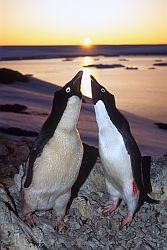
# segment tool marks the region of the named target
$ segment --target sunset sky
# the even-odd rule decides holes
[[[82,45],[83,43],[100,44],[163,44],[167,43],[167,0],[0,0],[0,45]]]

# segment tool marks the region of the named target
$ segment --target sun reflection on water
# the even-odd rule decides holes
[[[84,96],[85,95],[89,97],[92,97],[91,90],[91,81],[90,77],[91,73],[91,70],[87,68],[83,68],[83,74],[82,79],[81,90]]]
[[[90,75],[93,75],[95,78],[97,74],[96,75],[96,70],[94,68],[84,67],[89,65],[92,64],[93,64],[93,58],[89,56],[85,56],[84,58],[83,56],[82,65],[83,74],[82,79],[81,90],[83,94],[83,95],[87,96],[91,98],[92,97],[91,88],[91,82]]]
[[[93,63],[93,59],[91,57],[87,56],[86,56],[82,58],[84,59],[83,60],[82,64],[83,66],[87,66]]]

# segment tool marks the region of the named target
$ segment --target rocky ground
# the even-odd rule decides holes
[[[127,208],[123,202],[116,211],[111,214],[103,215],[102,209],[108,200],[108,195],[106,192],[101,162],[97,156],[97,151],[93,148],[85,146],[85,151],[88,155],[84,159],[83,166],[78,180],[75,184],[73,190],[73,198],[69,206],[65,220],[67,227],[54,228],[50,225],[50,221],[54,218],[54,211],[36,213],[34,217],[36,225],[31,227],[24,223],[21,213],[19,192],[20,188],[20,180],[22,173],[22,167],[21,163],[25,161],[32,143],[32,141],[27,139],[18,141],[13,140],[6,137],[0,136],[0,172],[1,170],[0,201],[1,235],[1,249],[19,249],[23,250],[30,249],[62,249],[78,250],[97,249],[113,249],[119,250],[128,249],[143,250],[156,249],[163,250],[167,249],[167,157],[155,157],[151,158],[151,180],[153,192],[152,196],[162,201],[157,205],[150,205],[145,202],[136,214],[134,220],[130,226],[122,228],[121,223],[123,217],[127,212]]]

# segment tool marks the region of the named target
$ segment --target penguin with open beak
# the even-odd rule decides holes
[[[108,92],[103,86],[99,84],[93,76],[91,76],[91,81],[92,97],[95,111],[96,119],[99,131],[99,152],[102,163],[104,168],[105,176],[106,187],[108,192],[110,196],[111,204],[107,205],[104,209],[104,213],[111,212],[115,210],[119,204],[122,198],[128,206],[128,215],[124,218],[122,223],[123,225],[130,224],[133,218],[134,214],[139,206],[145,201],[149,203],[157,203],[159,202],[149,197],[146,192],[144,186],[143,181],[142,164],[142,160],[140,151],[134,138],[131,133],[129,124],[125,117],[120,113],[116,106],[115,101],[114,95]]]
[[[57,219],[55,224],[61,222],[65,214],[67,204],[69,200],[71,192],[71,188],[77,178],[83,157],[83,146],[78,131],[76,127],[80,112],[82,99],[80,88],[83,71],[79,71],[75,77],[62,88],[54,94],[52,109],[39,134],[33,145],[27,160],[25,174],[22,180],[21,200],[22,202],[23,214],[27,223],[33,224],[32,213],[38,210],[47,210],[52,208],[56,211]]]

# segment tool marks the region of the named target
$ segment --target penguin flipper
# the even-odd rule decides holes
[[[28,165],[27,170],[26,179],[24,183],[24,188],[28,188],[30,185],[32,181],[33,175],[33,168],[35,160],[40,156],[42,152],[44,147],[47,143],[51,137],[50,131],[48,131],[40,133],[38,137],[37,137],[35,141],[28,157]]]

